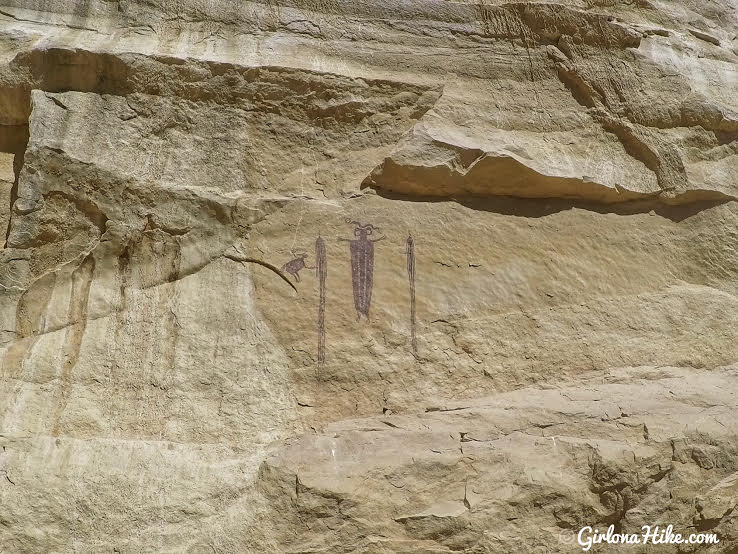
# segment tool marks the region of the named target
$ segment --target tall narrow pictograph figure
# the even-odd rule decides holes
[[[410,321],[412,354],[417,358],[418,354],[416,331],[416,305],[415,282],[415,247],[413,237],[409,235],[406,242],[407,271],[410,290]]]
[[[326,290],[327,265],[326,254],[326,249],[324,240],[319,236],[316,240],[315,245],[316,267],[316,275],[318,279],[319,289],[319,300],[317,325],[318,333],[318,363],[322,366],[325,362],[325,312]]]
[[[381,230],[371,224],[364,224],[347,219],[346,222],[354,225],[354,239],[339,239],[350,242],[350,247],[353,293],[355,307],[357,314],[357,320],[360,320],[362,315],[368,320],[371,301],[373,282],[374,256],[374,243],[384,239],[384,235],[377,239],[369,239],[374,231]]]

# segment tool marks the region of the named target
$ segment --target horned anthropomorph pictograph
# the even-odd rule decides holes
[[[327,264],[326,255],[326,249],[324,240],[319,236],[316,240],[315,246],[316,262],[316,275],[318,279],[319,287],[319,295],[318,318],[317,324],[318,330],[318,361],[319,365],[323,365],[325,361],[325,311],[326,289]]]
[[[356,221],[347,219],[346,222],[354,225],[354,239],[339,239],[349,242],[350,246],[352,281],[354,302],[358,320],[363,316],[368,319],[371,301],[373,284],[374,254],[374,243],[384,239],[384,236],[373,240],[369,238],[374,232],[381,230],[371,224],[362,224]]]
[[[409,235],[406,242],[407,271],[410,290],[410,318],[411,340],[412,355],[417,357],[418,353],[416,331],[416,309],[415,286],[415,246],[413,238]]]

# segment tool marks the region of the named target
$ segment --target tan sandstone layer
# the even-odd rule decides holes
[[[683,532],[716,531],[722,541],[710,552],[736,551],[736,372],[738,368],[738,5],[735,1],[577,0],[555,2],[337,1],[270,2],[5,0],[0,10],[0,200],[6,233],[0,257],[0,551],[19,552],[576,552],[575,532],[585,524],[634,532],[646,524],[672,524]],[[357,225],[373,224],[372,293],[352,282],[352,265],[367,268]],[[413,326],[408,254],[410,235],[414,257],[415,322]],[[325,348],[319,346],[321,297]],[[700,551],[672,546],[658,552]]]

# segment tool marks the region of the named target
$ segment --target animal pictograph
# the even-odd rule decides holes
[[[354,239],[339,239],[349,242],[350,248],[352,280],[354,303],[357,314],[357,320],[360,320],[362,315],[368,320],[369,316],[373,285],[374,255],[374,243],[383,240],[385,236],[374,239],[368,238],[376,231],[381,230],[370,223],[362,224],[357,221],[347,219],[346,222],[354,225]]]
[[[294,258],[282,266],[281,270],[293,276],[296,282],[300,282],[300,277],[299,272],[303,269],[314,269],[316,268],[307,266],[305,261],[309,254],[302,252],[297,253],[293,253]]]

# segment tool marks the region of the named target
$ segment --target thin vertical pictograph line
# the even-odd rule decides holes
[[[411,344],[413,356],[417,357],[418,353],[416,331],[416,302],[415,279],[415,247],[413,237],[409,235],[406,242],[407,271],[410,290],[410,317],[411,339]]]
[[[325,242],[320,235],[316,240],[315,246],[316,262],[316,273],[319,283],[319,301],[317,326],[318,330],[318,363],[322,366],[325,362],[325,310],[326,288],[327,266]]]

